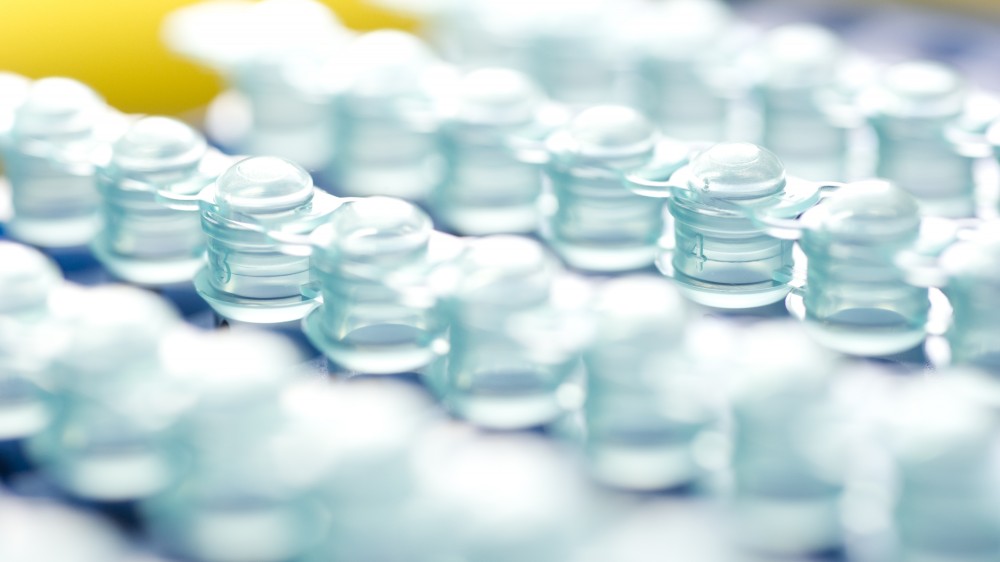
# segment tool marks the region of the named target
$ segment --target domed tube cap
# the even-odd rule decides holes
[[[651,5],[647,12],[641,12],[641,20],[634,22],[632,30],[639,46],[650,55],[670,61],[680,61],[692,59],[704,54],[724,34],[734,25],[734,17],[730,8],[723,2],[716,0],[671,0]]]
[[[754,144],[745,142],[724,142],[713,146],[693,157],[687,169],[687,184],[690,189],[724,199],[751,199],[777,195],[783,191],[786,184],[785,169],[782,163],[775,154]]]
[[[54,300],[52,305],[54,317],[69,330],[67,346],[59,356],[60,363],[69,366],[72,372],[87,372],[99,375],[113,372],[126,366],[132,361],[143,361],[150,358],[162,337],[181,323],[180,315],[166,300],[148,291],[125,285],[105,285],[61,294],[59,300]]]
[[[390,97],[419,89],[423,73],[439,61],[427,44],[415,35],[406,32],[386,29],[364,33],[353,40],[325,72],[331,78],[328,87],[335,92],[347,89],[353,95],[366,98]]]
[[[677,337],[683,332],[686,318],[686,304],[672,282],[665,278],[646,275],[633,275],[612,280],[602,286],[593,307],[600,319],[599,328],[601,337],[616,339],[625,339],[643,334],[654,333],[667,338]]]
[[[177,120],[165,117],[145,117],[134,123],[123,136],[114,143],[112,161],[121,170],[135,172],[156,172],[193,167],[203,158],[207,150],[207,143],[202,135],[189,126]]]
[[[493,306],[517,306],[521,304],[542,302],[547,298],[557,271],[556,262],[539,242],[525,237],[502,235],[497,235],[472,240],[466,249],[445,271],[446,275],[439,275],[432,281],[441,293],[467,303],[475,303]]]
[[[494,124],[499,125],[524,123],[531,120],[536,109],[543,99],[541,91],[528,76],[519,71],[502,68],[483,68],[468,73],[458,83],[454,109],[456,118],[464,122],[476,124]]]
[[[325,249],[335,251],[349,258],[377,257],[407,253],[425,248],[433,231],[431,219],[419,208],[404,200],[388,197],[375,196],[347,202],[332,213],[328,223],[329,227],[318,233],[314,242]]]
[[[982,388],[965,388],[967,374],[952,372],[945,377],[925,379],[903,388],[901,394],[884,414],[888,451],[909,481],[932,486],[949,485],[956,470],[972,475],[977,474],[976,468],[992,462],[991,453],[997,427],[996,419],[982,397]]]
[[[39,251],[28,246],[0,240],[0,262],[3,266],[0,270],[0,315],[36,308],[44,306],[52,290],[63,282],[63,276],[56,264]]]
[[[794,322],[783,320],[775,320],[754,324],[750,327],[740,327],[720,337],[736,337],[730,341],[694,343],[701,353],[712,353],[724,345],[732,345],[738,352],[732,356],[738,358],[733,368],[742,369],[739,376],[734,378],[729,397],[738,408],[772,401],[778,399],[792,405],[792,400],[821,400],[825,394],[831,377],[839,363],[839,356],[818,344]]]
[[[296,368],[304,359],[299,348],[287,338],[273,332],[248,330],[242,331],[221,331],[205,332],[192,329],[174,330],[161,339],[158,348],[159,359],[167,375],[194,394],[207,409],[225,404],[237,404],[249,398],[255,399],[265,397],[270,400],[300,373]]]
[[[775,28],[766,35],[761,46],[766,83],[772,87],[783,88],[808,87],[828,83],[833,79],[837,65],[843,54],[843,47],[837,36],[825,27],[809,24],[793,24]]]
[[[649,154],[653,150],[657,137],[656,129],[650,121],[639,112],[629,107],[613,105],[603,105],[589,108],[583,111],[570,122],[565,131],[568,140],[571,144],[568,148],[578,156],[593,160],[627,158]]]
[[[291,211],[312,201],[314,188],[312,178],[306,170],[290,161],[275,157],[262,156],[248,158],[237,163],[231,167],[219,177],[216,183],[216,199],[220,209],[250,215],[264,215]]]
[[[968,87],[963,77],[952,67],[932,61],[911,61],[897,64],[885,70],[877,86],[863,96],[862,103],[875,113],[894,117],[935,118],[957,116],[963,111],[968,97]]]
[[[987,284],[997,284],[1000,277],[1000,222],[995,221],[982,224],[966,239],[951,246],[942,253],[940,260],[941,268],[949,278],[963,278],[979,280]]]
[[[318,380],[302,380],[286,386],[282,393],[282,405],[292,418],[308,422],[322,432],[325,445],[337,458],[342,474],[349,473],[359,480],[343,479],[333,484],[333,492],[343,500],[352,499],[365,500],[385,492],[384,486],[406,485],[396,479],[407,477],[412,467],[385,463],[386,458],[398,458],[409,454],[416,439],[427,430],[428,413],[435,408],[426,395],[412,385],[391,380],[377,380],[361,377],[347,384],[331,385]],[[357,485],[374,476],[378,485]]]
[[[255,59],[279,58],[299,55],[310,52],[320,52],[340,45],[349,34],[335,13],[324,3],[316,0],[263,0],[249,5],[246,15],[247,19],[245,32],[250,34],[252,46],[245,52]]]
[[[891,182],[880,180],[868,180],[850,183],[839,188],[820,204],[806,212],[802,218],[803,226],[808,230],[845,240],[874,241],[918,235],[920,227],[919,205],[914,197]]]
[[[88,511],[78,511],[50,500],[5,495],[0,503],[0,560],[23,562],[59,561],[64,562],[124,562],[131,558],[126,541],[108,521]],[[58,540],[53,540],[53,532],[58,533]]]
[[[13,129],[15,136],[29,138],[43,138],[54,136],[84,134],[95,128],[106,106],[102,98],[90,88],[82,83],[72,79],[55,77],[41,79],[32,83],[23,102],[15,114]]]
[[[486,560],[569,559],[575,546],[582,543],[588,505],[593,500],[586,485],[575,470],[570,459],[551,443],[537,437],[485,433],[475,439],[460,435],[448,436],[440,431],[423,440],[416,463],[421,492],[431,505],[442,506],[445,513],[456,514],[447,520],[464,523],[439,534],[439,541],[468,554],[469,559]]]

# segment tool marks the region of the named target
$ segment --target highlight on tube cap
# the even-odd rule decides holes
[[[330,227],[325,240],[318,242],[326,246],[335,246],[338,251],[354,257],[375,256],[413,251],[426,246],[433,230],[431,219],[419,207],[400,199],[390,197],[374,196],[347,202],[332,213],[329,222]]]
[[[324,3],[314,0],[262,0],[251,5],[247,12],[252,40],[255,45],[255,55],[259,57],[271,55],[292,54],[329,49],[341,43],[349,33],[335,13]]]
[[[646,333],[652,331],[659,334],[681,335],[686,319],[686,305],[673,283],[664,278],[648,275],[632,275],[615,279],[602,286],[598,293],[594,306],[601,319],[600,328],[609,338],[628,337],[636,333]]]
[[[757,323],[735,329],[728,335],[735,338],[731,342],[719,341],[706,350],[718,349],[723,345],[732,345],[739,350],[737,357],[740,367],[732,372],[740,374],[730,379],[730,395],[736,403],[745,404],[777,398],[787,400],[791,395],[800,398],[821,396],[839,362],[837,355],[814,341],[794,321],[776,320]]]
[[[102,98],[90,88],[81,82],[67,78],[53,77],[37,80],[31,84],[24,100],[16,112],[13,127],[16,135],[27,137],[43,137],[51,135],[80,134],[90,131],[97,125],[106,106]]]
[[[962,240],[948,247],[941,255],[940,262],[942,269],[951,277],[971,278],[988,285],[996,284],[1000,270],[1000,222],[993,220],[982,224],[969,235],[968,239]]]
[[[0,315],[43,306],[52,290],[63,282],[63,276],[56,264],[39,251],[31,247],[7,241],[0,241],[0,261],[3,265],[0,269]]]
[[[5,496],[0,503],[0,560],[15,562],[53,561],[68,562],[124,562],[127,556],[126,543],[113,526],[102,518],[83,511],[77,511],[51,501]],[[53,540],[53,532],[58,534],[58,540]]]
[[[462,262],[471,269],[477,269],[500,273],[512,278],[535,271],[547,264],[549,259],[542,245],[529,238],[517,236],[497,235],[482,238],[471,242]]]
[[[690,189],[703,191],[726,198],[737,199],[755,198],[778,194],[784,189],[786,183],[784,166],[775,154],[759,146],[745,142],[725,142],[717,144],[698,154],[692,159],[688,169],[688,181]]]
[[[762,45],[766,77],[769,84],[779,87],[802,87],[829,82],[834,78],[836,67],[843,53],[842,43],[834,33],[823,27],[811,24],[793,24],[776,28],[767,34]]]
[[[515,70],[503,68],[481,68],[466,74],[457,84],[457,117],[465,122],[493,124],[521,123],[531,119],[536,107],[542,100],[542,93],[529,77],[523,73]]]
[[[568,558],[568,552],[581,538],[576,534],[582,530],[584,508],[589,499],[586,487],[572,468],[570,459],[550,443],[538,438],[519,435],[482,435],[474,440],[464,440],[461,435],[443,437],[433,434],[423,439],[426,443],[417,457],[416,470],[421,492],[469,524],[459,526],[464,550],[471,553],[472,559],[486,559],[496,552],[503,552],[502,559],[528,559],[542,551],[556,559]]]
[[[611,158],[636,156],[652,151],[657,137],[655,127],[643,114],[629,107],[614,105],[602,105],[586,109],[574,118],[567,128],[567,133],[575,145],[577,153],[583,156],[596,158],[607,157]]]
[[[435,280],[443,293],[454,295],[461,300],[499,306],[511,306],[543,300],[547,298],[556,273],[556,263],[539,242],[525,237],[505,235],[494,235],[473,240],[451,266],[444,270],[450,274]]]
[[[238,402],[249,397],[272,396],[298,375],[297,367],[304,359],[299,349],[285,337],[271,332],[252,330],[220,331],[207,332],[191,329],[175,331],[162,339],[159,348],[159,358],[169,376],[196,394],[206,403]]]
[[[869,108],[882,114],[900,117],[947,117],[961,114],[969,94],[966,82],[957,70],[947,65],[931,61],[908,61],[891,66],[882,73],[882,79],[874,89],[868,93],[863,101]]]
[[[886,416],[887,444],[896,461],[912,475],[920,475],[947,479],[957,469],[967,469],[969,465],[963,462],[977,462],[987,457],[997,429],[995,418],[978,398],[967,395],[960,387],[961,381],[950,377],[940,377],[921,380],[902,389],[901,396],[891,404]]]
[[[190,167],[195,166],[202,158],[207,150],[207,143],[203,136],[185,123],[172,118],[155,116],[142,118],[134,123],[113,145],[113,163],[123,169],[133,171],[156,171]]]
[[[245,0],[219,0],[196,3],[176,9],[165,18],[161,32],[165,42],[172,51],[224,73],[232,72],[239,66],[269,57],[280,57],[302,52],[321,52],[339,43],[348,32],[333,12],[323,3],[312,0],[267,0],[256,2]]]
[[[641,13],[642,19],[634,24],[633,31],[637,40],[643,49],[658,57],[670,60],[681,60],[693,58],[705,52],[733,25],[734,18],[730,9],[726,4],[717,0],[670,0],[651,5],[646,13]]]
[[[386,452],[404,452],[413,445],[413,437],[420,433],[425,422],[432,419],[433,405],[426,396],[410,385],[396,381],[359,378],[345,383],[333,384],[329,381],[301,380],[287,386],[281,394],[281,405],[293,417],[311,421],[323,430],[327,444],[339,453],[344,464],[371,469],[371,461],[384,462]]]
[[[53,314],[68,330],[68,343],[59,360],[72,367],[74,371],[86,371],[100,374],[113,372],[127,366],[129,362],[150,360],[161,338],[171,330],[181,324],[180,316],[168,301],[148,291],[125,285],[104,285],[75,291],[60,292],[52,301]]]
[[[249,214],[267,214],[285,212],[306,204],[312,200],[314,187],[311,176],[305,169],[287,160],[281,158],[266,156],[259,156],[245,159],[235,164],[220,176],[216,182],[217,192],[216,196],[219,206],[237,212]]]
[[[417,36],[403,31],[384,29],[362,34],[349,43],[343,51],[331,63],[326,72],[330,79],[328,86],[335,91],[348,87],[353,95],[375,98],[419,90],[424,72],[439,61],[428,45]]]
[[[801,219],[807,229],[824,232],[838,237],[861,240],[887,238],[918,234],[920,227],[919,205],[914,197],[891,182],[882,180],[868,180],[851,183],[839,188],[820,204],[806,212]]]

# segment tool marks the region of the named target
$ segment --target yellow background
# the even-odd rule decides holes
[[[191,0],[0,0],[0,70],[12,71],[34,78],[59,75],[78,79],[94,87],[115,107],[130,113],[177,114],[197,108],[207,103],[220,86],[219,79],[210,72],[176,57],[167,51],[160,39],[160,24],[165,15],[175,8],[195,2]],[[383,27],[412,28],[414,22],[367,5],[360,0],[324,0],[348,26],[360,29]]]

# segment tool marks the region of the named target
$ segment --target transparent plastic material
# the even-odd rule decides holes
[[[21,75],[10,72],[0,71],[0,143],[2,143],[5,136],[8,135],[13,122],[15,111],[26,99],[32,81]],[[0,151],[0,170],[2,170],[3,151]]]
[[[319,169],[329,161],[331,151],[325,102],[312,86],[320,79],[323,61],[341,49],[352,35],[328,7],[314,0],[266,0],[259,2],[204,2],[181,8],[169,15],[164,24],[164,38],[171,49],[185,57],[210,67],[227,79],[232,88],[218,97],[208,108],[206,127],[209,136],[233,153],[277,156],[294,160],[309,169]]]
[[[536,166],[518,161],[511,146],[517,137],[532,137],[545,133],[537,116],[545,99],[527,76],[514,70],[488,68],[470,72],[459,82],[456,93],[448,94],[443,122],[439,127],[439,145],[446,162],[446,172],[440,183],[436,185],[430,200],[432,210],[444,226],[462,234],[479,235],[509,233],[513,234],[533,232],[539,226],[538,200],[542,189],[542,177]]]
[[[629,14],[642,3],[630,0],[540,0],[530,5],[502,0],[470,0],[459,2],[396,2],[381,0],[383,4],[396,3],[395,9],[423,11],[431,40],[447,60],[465,69],[499,66],[525,72],[553,99],[579,109],[588,105],[602,103],[624,103],[631,93],[628,69],[622,62],[626,53],[621,49],[620,34]]]
[[[687,141],[720,141],[726,139],[729,126],[731,80],[721,80],[717,75],[722,63],[740,52],[729,45],[739,38],[737,22],[726,4],[716,0],[672,0],[650,4],[637,14],[621,35],[624,40],[633,42],[632,49],[637,58],[638,71],[645,89],[641,105],[651,117],[669,136]]]
[[[773,29],[764,36],[757,52],[760,80],[755,92],[761,106],[763,129],[760,144],[778,155],[791,174],[811,179],[840,181],[846,179],[849,135],[848,123],[840,123],[830,105],[839,76],[846,64],[847,50],[832,32],[822,27],[808,24],[792,24]]]
[[[0,316],[6,319],[33,320],[47,312],[48,297],[57,286],[62,283],[62,274],[55,263],[38,250],[24,245],[8,241],[0,241],[0,261],[5,265],[0,271],[0,284],[4,288],[0,293]]]
[[[158,192],[163,191],[182,196],[195,196],[231,163],[227,158],[210,151],[203,137],[189,126],[173,119],[162,117],[148,117],[135,122],[127,132],[111,146],[105,162],[98,168],[97,183],[102,199],[103,228],[92,245],[95,255],[113,275],[129,282],[148,285],[161,285],[191,280],[204,263],[205,243],[197,210],[172,208],[159,199]]]
[[[908,193],[890,183],[882,181],[866,181],[848,184],[835,191],[820,204],[806,212],[802,217],[803,233],[799,243],[808,261],[803,299],[806,327],[821,343],[842,352],[861,355],[883,355],[902,352],[923,342],[929,307],[927,289],[907,284],[906,272],[897,264],[897,256],[916,247],[921,225],[918,203]]]
[[[53,333],[49,324],[49,298],[63,283],[62,275],[54,263],[40,252],[30,247],[0,240],[0,263],[5,264],[0,270],[0,441],[17,440],[32,436],[42,430],[50,422],[52,406],[45,375],[50,363]]]
[[[952,318],[946,334],[946,338],[950,349],[950,362],[957,364],[973,364],[993,372],[1000,370],[1000,344],[994,336],[1000,325],[1000,321],[989,304],[1000,300],[1000,286],[996,276],[1000,269],[1000,226],[993,220],[970,232],[944,250],[940,257],[937,267],[942,275],[943,290],[952,308]]]
[[[596,334],[583,355],[588,374],[587,396],[584,408],[587,430],[585,449],[590,471],[599,482],[619,488],[644,491],[677,488],[698,479],[699,469],[694,457],[693,442],[717,415],[707,393],[708,387],[684,347],[683,331],[687,320],[686,305],[671,282],[659,277],[634,276],[617,279],[601,287],[594,306]]]
[[[383,195],[413,200],[423,200],[441,177],[442,163],[437,151],[431,118],[433,92],[446,86],[452,75],[418,37],[401,31],[381,30],[363,34],[348,45],[324,72],[330,78],[325,87],[330,100],[334,154],[328,173],[335,191],[340,195],[359,196]]]
[[[429,364],[445,346],[445,322],[434,309],[434,300],[427,297],[425,278],[433,264],[461,248],[456,239],[434,232],[429,217],[414,205],[398,199],[382,197],[370,197],[347,202],[331,214],[327,222],[315,230],[310,238],[312,268],[315,278],[315,289],[322,297],[323,303],[305,318],[303,328],[312,342],[339,365],[349,370],[374,374],[387,374],[413,371]]]
[[[524,435],[465,435],[464,439],[454,437],[434,443],[437,450],[424,451],[417,466],[423,503],[427,512],[438,517],[425,532],[436,538],[434,548],[419,557],[406,559],[427,560],[460,559],[494,562],[521,560],[569,560],[574,558],[593,521],[588,520],[593,495],[575,471],[571,461],[556,446],[536,436]]]
[[[958,386],[959,374],[953,372],[936,379],[921,380],[905,390],[887,410],[885,432],[894,470],[892,506],[890,513],[894,538],[892,555],[899,559],[952,560],[962,562],[989,560],[1000,547],[997,530],[1000,526],[1000,514],[995,499],[998,491],[996,481],[997,459],[995,410],[987,409],[980,393],[972,394]]]
[[[786,177],[783,165],[773,153],[750,143],[730,142],[715,145],[699,153],[664,184],[670,191],[648,194],[658,197],[668,196],[668,208],[674,219],[674,247],[659,256],[657,266],[667,275],[675,279],[683,294],[695,302],[714,307],[739,309],[763,306],[781,300],[791,289],[781,277],[793,268],[792,242],[783,238],[795,237],[796,222],[790,220],[818,202],[823,188],[821,184]],[[651,190],[655,182],[643,185],[643,190]]]
[[[846,461],[850,456],[843,430],[847,427],[845,416],[829,398],[829,387],[837,366],[835,357],[816,345],[793,322],[775,322],[749,326],[735,331],[730,341],[719,340],[716,346],[733,345],[734,352],[723,362],[731,372],[729,390],[733,419],[732,465],[733,489],[729,499],[731,530],[737,542],[747,548],[761,552],[786,556],[824,553],[836,550],[842,542],[839,515],[841,490],[847,474]]]
[[[128,559],[126,542],[109,522],[94,514],[59,505],[49,500],[20,498],[5,495],[0,502],[0,559],[15,562],[44,562],[57,560],[61,562],[124,562]],[[52,530],[58,530],[59,540],[53,540]]]
[[[174,432],[176,443],[181,444],[190,464],[182,482],[143,502],[140,510],[148,524],[149,536],[161,549],[187,559],[221,562],[277,562],[296,558],[320,538],[325,519],[320,503],[313,492],[316,479],[324,476],[329,460],[323,440],[315,433],[303,434],[283,407],[282,393],[298,374],[297,364],[303,360],[292,343],[277,335],[248,329],[209,333],[179,332],[164,341],[160,351],[169,378],[182,389],[186,405]]]
[[[973,127],[983,133],[982,138],[994,161],[1000,163],[1000,101],[991,107],[988,106],[986,119],[987,124],[983,125],[979,124]],[[991,201],[994,210],[1000,211],[1000,196],[995,201]],[[980,201],[980,207],[989,207],[988,205],[984,205]],[[992,217],[992,211],[986,215]],[[978,216],[987,213],[977,213]],[[982,123],[981,119],[976,122]],[[990,101],[998,101],[994,99]]]
[[[877,176],[890,180],[916,197],[924,215],[951,217],[967,217],[974,213],[976,206],[974,160],[956,140],[958,122],[968,103],[969,91],[964,79],[951,67],[928,61],[912,61],[895,65],[883,71],[881,81],[862,95],[861,102],[868,113],[870,123],[878,138]]]
[[[559,266],[538,242],[526,238],[498,235],[475,240],[452,262],[435,271],[437,290],[442,294],[440,309],[449,326],[450,352],[429,368],[428,384],[450,411],[478,425],[497,428],[520,428],[540,425],[555,419],[562,410],[557,397],[558,389],[565,383],[577,364],[576,356],[555,353],[543,358],[534,354],[531,346],[510,332],[510,324],[517,315],[542,309],[550,303],[552,286]]]
[[[435,509],[441,505],[421,503],[415,474],[419,458],[415,450],[426,434],[430,422],[438,421],[435,404],[416,386],[390,379],[361,379],[334,385],[316,381],[288,389],[283,398],[289,412],[307,424],[317,439],[328,445],[332,462],[328,477],[321,482],[316,494],[324,499],[328,510],[329,530],[308,561],[342,560],[429,561],[434,559],[431,553],[440,546],[435,535],[442,531]]]
[[[628,70],[622,61],[625,55],[617,36],[628,29],[627,16],[635,11],[642,3],[632,0],[545,0],[534,3],[531,10],[519,7],[523,23],[514,44],[521,47],[522,59],[518,67],[524,69],[552,99],[578,109],[597,104],[633,102],[634,93],[630,91]],[[495,4],[510,4],[494,0]]]
[[[32,83],[23,101],[16,110],[9,132],[3,140],[4,164],[11,187],[13,218],[6,227],[12,237],[30,244],[47,247],[70,247],[89,243],[100,228],[99,212],[100,198],[96,188],[92,156],[102,142],[110,142],[124,127],[124,120],[105,105],[104,101],[86,85],[67,78],[45,78]]]
[[[566,126],[556,131],[545,140],[544,173],[555,203],[544,215],[542,235],[561,258],[574,268],[591,271],[616,272],[640,269],[653,264],[664,228],[663,202],[636,194],[627,187],[624,178],[627,173],[656,163],[658,173],[668,176],[687,161],[687,147],[661,139],[650,122],[635,110],[622,106],[596,106],[583,111]]]
[[[283,254],[281,244],[274,237],[289,236],[298,237],[309,233],[323,222],[342,201],[314,187],[311,176],[302,168],[288,161],[273,157],[253,157],[238,162],[202,191],[198,199],[202,226],[208,243],[208,263],[195,277],[195,286],[198,292],[221,317],[238,321],[254,323],[279,323],[302,319],[315,304],[314,297],[304,295],[302,290],[313,281],[308,256]]]
[[[502,67],[524,71],[525,44],[523,31],[532,20],[530,11],[515,3],[492,0],[471,0],[460,2],[434,0],[414,2],[407,0],[401,3],[396,0],[378,0],[378,3],[400,11],[416,10],[421,16],[432,44],[438,49],[446,60],[464,69],[472,69],[486,67]]]
[[[149,292],[126,286],[108,285],[64,293],[53,305],[53,315],[65,331],[50,374],[57,396],[57,407],[52,425],[29,442],[29,455],[56,484],[71,495],[93,501],[114,502],[127,501],[149,496],[162,490],[178,476],[180,459],[169,443],[167,432],[177,413],[177,405],[163,379],[157,353],[160,340],[180,323],[180,317],[163,299]]]
[[[33,361],[31,357],[20,357],[16,358],[4,357],[0,362],[0,443],[9,442],[16,442],[36,435],[47,427],[52,417],[52,400],[42,381],[39,371],[38,363]],[[9,350],[5,349],[6,344],[1,344],[0,350],[6,354]],[[0,329],[6,331],[6,327]]]

